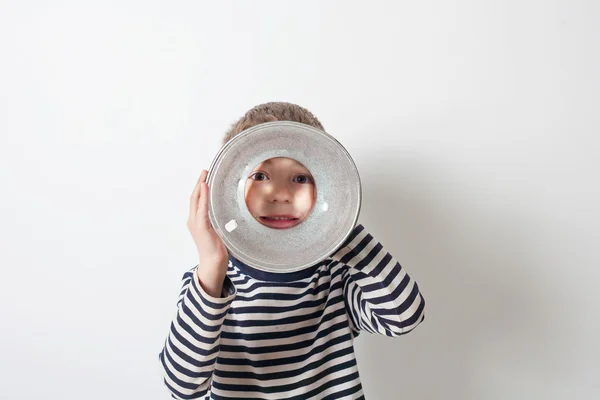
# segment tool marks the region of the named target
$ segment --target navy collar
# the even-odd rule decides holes
[[[326,259],[314,265],[298,271],[292,272],[284,272],[280,273],[263,271],[248,265],[238,260],[230,255],[229,258],[234,266],[235,266],[244,274],[258,280],[274,282],[290,282],[297,281],[311,277],[318,269],[320,267],[326,263]]]

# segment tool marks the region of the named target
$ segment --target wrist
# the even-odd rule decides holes
[[[196,279],[204,291],[208,294],[213,297],[218,298],[222,297],[222,292],[227,274],[226,273],[226,269],[224,272],[216,271],[210,268],[205,268],[205,266],[200,263],[195,273]]]

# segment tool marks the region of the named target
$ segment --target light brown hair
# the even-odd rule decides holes
[[[248,111],[237,122],[233,123],[228,131],[227,131],[223,140],[223,145],[236,135],[253,126],[268,122],[277,121],[291,121],[306,124],[322,130],[325,130],[319,120],[308,110],[298,105],[285,102],[268,102],[254,107]]]

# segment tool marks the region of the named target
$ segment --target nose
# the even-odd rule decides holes
[[[292,201],[292,194],[290,189],[288,185],[274,183],[271,188],[271,192],[268,197],[270,202],[288,202],[288,203]]]

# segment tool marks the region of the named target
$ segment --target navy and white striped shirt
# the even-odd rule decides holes
[[[353,347],[354,338],[362,331],[394,337],[410,332],[424,319],[424,300],[417,285],[394,258],[359,223],[345,242],[331,257],[305,270],[291,273],[271,273],[258,270],[231,257],[222,298],[216,298],[207,294],[198,283],[194,268],[184,274],[176,313],[163,349],[159,355],[164,382],[174,399],[225,399],[240,398],[289,400],[326,399],[364,399]]]

